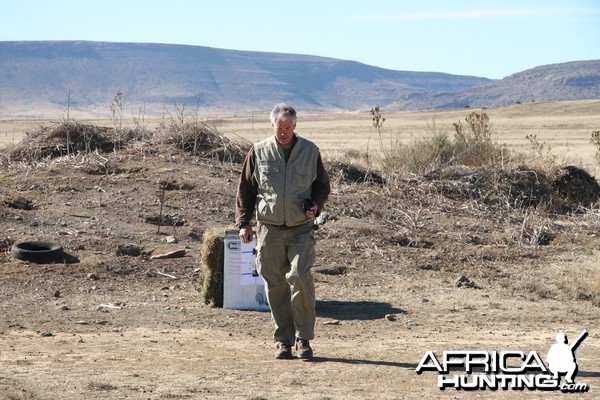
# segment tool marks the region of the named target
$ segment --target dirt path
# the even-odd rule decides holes
[[[587,394],[570,396],[592,398],[600,384],[600,351],[596,307],[582,303],[574,306],[555,301],[543,303],[503,299],[471,289],[456,291],[425,290],[415,296],[401,286],[393,288],[398,293],[371,294],[361,299],[358,291],[354,300],[325,299],[334,294],[323,282],[317,283],[319,293],[317,338],[313,343],[316,357],[313,362],[273,359],[269,316],[267,312],[215,309],[200,305],[189,281],[167,286],[164,280],[153,278],[119,294],[121,309],[97,307],[103,295],[87,296],[82,287],[54,298],[49,291],[31,289],[31,303],[5,304],[3,309],[21,310],[3,316],[0,338],[0,399],[219,399],[223,398],[250,399],[327,399],[466,398],[479,397],[514,398],[514,391],[483,392],[441,391],[436,386],[437,372],[415,373],[415,369],[425,352],[461,349],[537,351],[544,358],[558,328],[573,336],[584,326],[592,332],[576,352],[580,369],[578,382],[584,382],[592,388]],[[530,398],[561,397],[557,394],[524,391],[517,394]],[[39,267],[39,275],[29,281],[41,283],[55,280]],[[395,322],[384,318],[387,312],[395,312]],[[14,290],[15,296],[22,299],[25,292]],[[391,304],[377,299],[392,299]],[[13,281],[10,287],[21,286]],[[112,286],[119,287],[118,279]]]

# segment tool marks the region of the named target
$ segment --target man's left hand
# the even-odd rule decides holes
[[[314,202],[312,202],[312,206],[305,212],[305,215],[310,219],[314,219],[318,213],[318,209],[319,209],[318,205]]]

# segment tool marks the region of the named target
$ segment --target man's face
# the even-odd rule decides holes
[[[295,126],[296,125],[293,119],[291,118],[282,119],[278,118],[273,125],[274,132],[276,140],[283,146],[287,146],[292,142]]]

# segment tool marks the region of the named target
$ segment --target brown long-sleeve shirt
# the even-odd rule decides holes
[[[236,196],[236,224],[244,223],[249,224],[254,213],[258,186],[258,182],[254,179],[255,157],[254,146],[249,151],[245,159]],[[318,206],[320,212],[328,198],[330,191],[330,184],[329,177],[319,154],[317,162],[317,172],[315,181],[312,183],[311,198]]]

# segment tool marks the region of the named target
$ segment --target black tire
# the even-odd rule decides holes
[[[59,261],[63,261],[64,255],[63,247],[56,243],[40,241],[32,241],[30,242],[25,242],[14,244],[11,248],[11,256],[17,259],[41,264]]]

